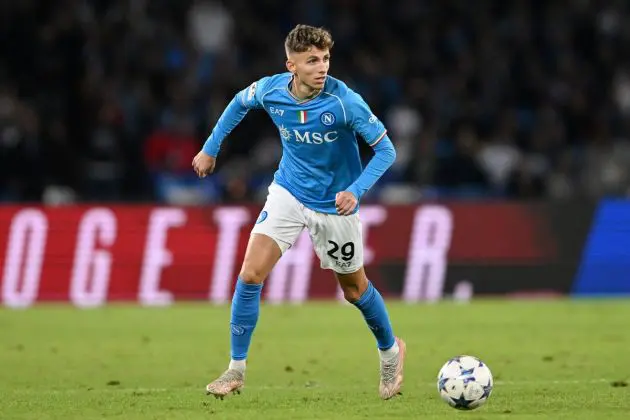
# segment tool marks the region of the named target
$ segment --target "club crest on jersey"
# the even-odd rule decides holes
[[[327,126],[331,126],[335,123],[336,119],[335,115],[333,113],[329,112],[325,112],[320,115],[320,120],[323,125]]]

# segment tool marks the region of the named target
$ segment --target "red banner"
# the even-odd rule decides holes
[[[117,205],[106,207],[81,206],[56,208],[12,206],[0,207],[0,301],[8,307],[26,307],[41,301],[66,301],[81,307],[99,306],[111,301],[135,301],[147,305],[167,305],[176,300],[206,300],[216,303],[227,303],[231,298],[234,281],[238,274],[251,228],[258,215],[260,206],[191,208]],[[416,207],[364,205],[360,212],[364,230],[365,262],[368,275],[384,294],[412,301],[440,299],[444,293],[448,266],[474,263],[532,265],[554,260],[557,249],[548,221],[537,207],[512,204],[468,204],[438,205],[431,204]],[[305,231],[298,241],[282,258],[266,281],[263,298],[271,302],[300,302],[307,299],[334,298],[341,296],[331,272],[320,269],[308,235]]]

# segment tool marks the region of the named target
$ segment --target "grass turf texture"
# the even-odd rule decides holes
[[[25,311],[0,310],[0,419],[86,419],[107,418],[130,419],[352,419],[356,418],[489,419],[627,419],[630,411],[630,389],[626,382],[630,377],[630,303],[626,301],[545,301],[541,302],[475,301],[470,304],[407,305],[389,302],[389,309],[396,332],[408,342],[404,395],[386,403],[378,398],[378,358],[374,340],[356,308],[335,303],[317,303],[300,306],[263,306],[250,353],[246,385],[242,395],[219,400],[204,395],[205,385],[226,368],[229,352],[229,306],[217,307],[199,304],[182,304],[167,308],[142,308],[135,306],[111,306],[90,311],[60,306],[39,306]],[[495,377],[495,388],[489,403],[474,412],[458,412],[440,401],[434,380],[441,365],[452,356],[464,353],[478,356],[490,366]]]

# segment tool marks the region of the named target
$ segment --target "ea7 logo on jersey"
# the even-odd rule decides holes
[[[269,110],[270,114],[275,115],[283,116],[283,115],[285,111],[282,109],[277,108],[273,107],[270,107]]]
[[[321,114],[320,119],[321,123],[326,126],[331,126],[335,123],[336,119],[335,115],[333,113],[329,112],[325,112]]]

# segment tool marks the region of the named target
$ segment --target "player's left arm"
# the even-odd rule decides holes
[[[396,158],[396,152],[392,142],[387,135],[387,131],[383,124],[371,111],[369,107],[359,95],[351,91],[346,102],[348,111],[347,122],[356,133],[373,148],[375,154],[366,166],[360,176],[344,191],[337,194],[336,205],[338,213],[344,215],[352,214],[363,196],[381,177],[394,162]]]

